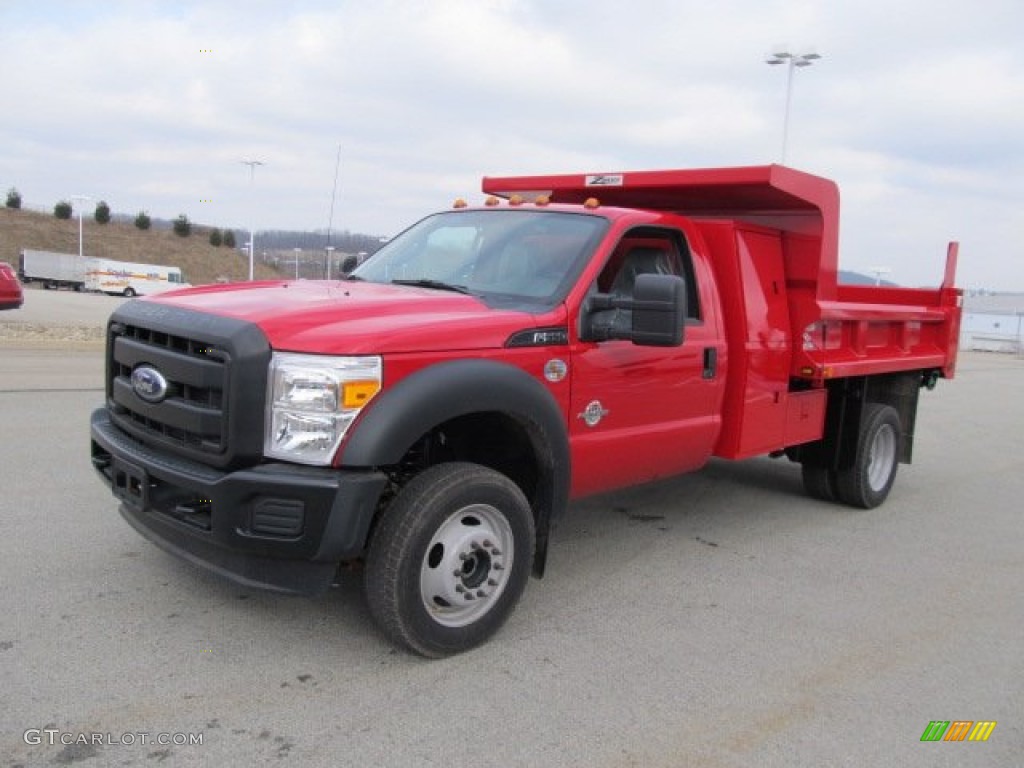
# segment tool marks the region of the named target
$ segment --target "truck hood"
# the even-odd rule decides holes
[[[379,354],[409,352],[470,350],[500,348],[514,332],[538,326],[536,315],[524,310],[490,308],[477,297],[434,289],[360,282],[276,281],[198,287],[145,300],[250,321],[259,326],[275,350],[324,354]]]

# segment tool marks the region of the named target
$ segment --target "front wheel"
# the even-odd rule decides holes
[[[408,483],[384,512],[371,539],[366,563],[365,590],[370,611],[381,628],[392,640],[424,656],[438,658],[464,651],[483,643],[503,625],[521,596],[531,569],[535,538],[533,514],[523,492],[507,477],[489,468],[467,463],[447,463],[428,468]]]
[[[127,298],[132,298],[137,295],[134,289],[130,287],[126,287],[123,291],[123,296]]]
[[[895,480],[900,452],[901,428],[899,416],[893,407],[877,403],[866,403],[863,408],[854,462],[852,466],[837,472],[836,490],[841,501],[849,505],[869,509],[879,506],[887,497]]]

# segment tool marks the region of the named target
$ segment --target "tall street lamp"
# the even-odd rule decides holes
[[[79,253],[80,261],[83,257],[83,217],[82,206],[78,206],[79,234]],[[74,195],[70,197],[74,201],[84,202],[93,200],[91,197],[83,195]]]
[[[775,51],[769,54],[765,60],[768,65],[773,66],[785,64],[787,71],[786,100],[785,107],[782,146],[780,163],[785,164],[787,146],[792,89],[793,73],[796,68],[802,68],[810,66],[817,60],[821,58],[819,54],[811,50],[804,53],[796,54],[788,50],[783,46],[777,46]]]
[[[254,227],[250,225],[249,254],[249,281],[253,281],[254,277]],[[253,159],[251,160],[242,160],[241,163],[250,166],[250,192],[254,186],[254,175],[255,167],[259,165],[266,165],[261,161]]]
[[[299,278],[299,257],[302,251],[303,250],[297,247],[293,249],[295,254],[295,279],[298,280]]]

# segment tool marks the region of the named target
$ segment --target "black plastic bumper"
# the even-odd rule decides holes
[[[91,418],[92,462],[119,501],[121,514],[143,535],[162,548],[243,585],[294,594],[312,595],[324,591],[331,583],[340,562],[361,556],[386,477],[378,471],[341,470],[274,463],[225,472],[148,447],[112,425],[106,409],[96,409]]]

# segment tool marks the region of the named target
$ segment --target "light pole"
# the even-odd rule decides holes
[[[249,256],[249,281],[253,281],[254,277],[254,228],[250,225]],[[259,160],[251,159],[253,160],[242,160],[241,163],[250,166],[250,191],[252,192],[254,185],[254,175],[255,167],[259,165],[265,165],[265,163]]]
[[[293,249],[295,253],[295,279],[298,280],[299,278],[299,257],[301,253],[302,249],[297,247]]]
[[[79,255],[80,261],[83,257],[83,218],[82,207],[79,206],[78,216],[79,224]],[[70,197],[74,201],[84,202],[93,200],[91,197],[83,195],[74,195]]]
[[[334,246],[328,245],[325,247],[326,253],[326,269],[325,273],[327,281],[331,279],[331,263],[333,256]]]
[[[880,286],[882,281],[882,277],[891,273],[891,268],[883,266],[874,266],[869,268],[869,272],[875,275],[875,286]]]
[[[782,146],[780,165],[785,163],[787,147],[793,76],[794,69],[808,67],[822,57],[812,50],[799,54],[792,53],[783,46],[777,46],[775,50],[766,57],[765,62],[771,66],[786,64],[787,74],[786,96]]]

